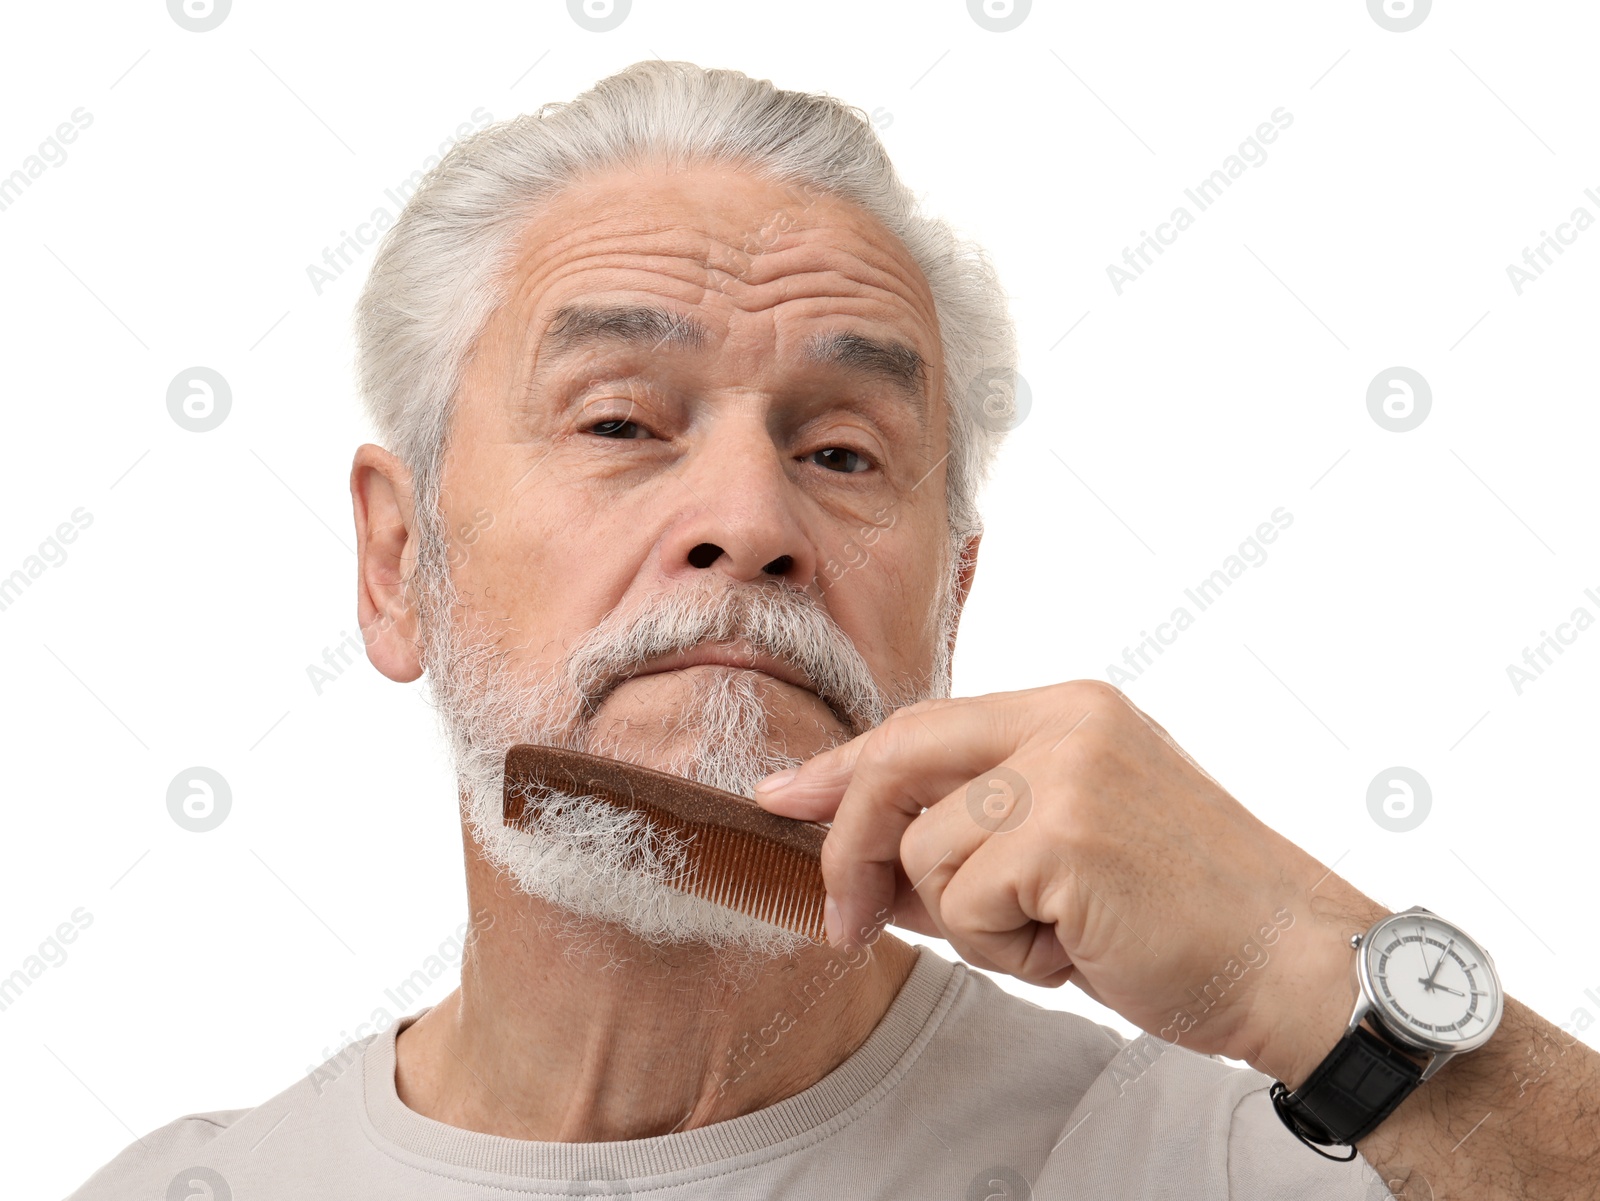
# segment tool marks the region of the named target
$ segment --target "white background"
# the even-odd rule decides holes
[[[18,168],[80,106],[93,122],[0,216],[8,394],[0,576],[19,568],[76,508],[93,515],[68,552],[2,612],[8,813],[0,857],[0,976],[15,970],[80,906],[93,923],[0,1017],[9,1195],[61,1196],[133,1139],[183,1113],[256,1105],[333,1052],[466,916],[454,791],[419,685],[397,688],[361,661],[315,694],[306,669],[356,627],[348,469],[367,430],[353,391],[349,314],[371,252],[316,295],[306,271],[481,106],[498,119],[573,96],[602,76],[654,53],[829,92],[872,112],[906,181],[995,257],[1013,297],[1033,404],[983,500],[988,530],[955,664],[960,695],[1099,676],[1281,505],[1294,519],[1269,552],[1126,690],[1251,810],[1385,905],[1429,905],[1491,948],[1512,995],[1600,1044],[1593,749],[1600,630],[1588,630],[1518,696],[1505,668],[1600,588],[1595,526],[1595,298],[1600,231],[1586,231],[1519,296],[1505,270],[1600,187],[1592,114],[1597,20],[1591,4],[1442,4],[1413,32],[1386,32],[1360,4],[1042,4],[1012,33],[982,30],[956,0],[794,4],[639,0],[616,31],[587,32],[556,2],[415,6],[240,1],[213,32],[185,32],[157,1],[11,7],[0,79],[0,177]],[[1118,296],[1105,271],[1281,105],[1294,120],[1254,166]],[[1382,829],[1367,813],[1368,782],[1396,764],[1418,770],[1433,787],[1429,818],[1409,834]],[[223,773],[234,800],[225,824],[198,836],[168,817],[167,784],[195,764]],[[168,381],[195,364],[221,371],[233,390],[226,422],[200,435],[167,414]],[[1395,364],[1427,377],[1434,407],[1418,429],[1394,434],[1368,415],[1367,384]],[[1023,995],[1134,1030],[1072,988],[1049,993],[1002,980]]]

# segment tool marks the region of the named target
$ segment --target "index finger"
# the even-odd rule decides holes
[[[799,766],[767,777],[755,784],[755,800],[771,811],[802,820],[832,821],[868,740],[882,736],[890,721],[915,719],[924,723],[929,714],[978,702],[982,698],[947,698],[922,702],[896,710],[885,722],[839,745],[820,752]],[[932,799],[924,800],[924,808],[949,790],[933,790]]]
[[[896,869],[901,863],[901,844],[907,829],[924,809],[966,785],[1013,753],[1001,704],[950,706],[896,716],[864,738],[850,756],[852,769],[838,801],[832,827],[822,848],[822,869],[829,896],[836,905],[840,932],[855,930],[883,907],[892,907],[896,894]]]

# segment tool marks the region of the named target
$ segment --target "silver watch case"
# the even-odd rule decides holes
[[[1369,975],[1364,947],[1387,926],[1406,918],[1421,914],[1434,918],[1464,934],[1459,927],[1422,906],[1414,906],[1379,920],[1365,933],[1352,936],[1351,945],[1356,952],[1352,969],[1355,979],[1356,1000],[1346,1031],[1348,1037],[1368,1018],[1378,1034],[1403,1051],[1429,1056],[1418,1083],[1427,1081],[1446,1063],[1458,1055],[1475,1050],[1484,1045],[1497,1029],[1503,1014],[1503,991],[1498,972],[1488,951],[1472,940],[1482,954],[1494,984],[1492,1015],[1485,1020],[1484,1029],[1467,1039],[1455,1040],[1434,1039],[1410,1029],[1390,1016],[1377,994]]]

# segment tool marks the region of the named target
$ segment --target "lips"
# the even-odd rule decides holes
[[[804,674],[791,665],[763,653],[754,652],[745,642],[706,644],[672,655],[652,660],[632,675],[615,681],[593,704],[603,704],[614,689],[630,680],[699,665],[717,665],[739,670],[754,670],[806,692],[824,704],[842,727],[854,733],[860,733],[860,728],[852,715],[844,711],[832,698],[823,696]]]
[[[806,677],[790,665],[763,653],[755,651],[746,644],[736,642],[723,644],[708,644],[651,661],[631,677],[635,679],[650,675],[702,665],[717,665],[739,670],[755,670],[817,696],[817,690]]]

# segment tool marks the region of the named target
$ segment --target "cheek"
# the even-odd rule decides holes
[[[925,657],[932,624],[931,600],[937,583],[933,565],[917,547],[908,544],[898,528],[881,529],[869,545],[863,538],[852,538],[850,544],[831,552],[835,562],[844,568],[833,583],[826,586],[826,601],[831,615],[868,661],[878,667],[909,668]]]
[[[493,622],[508,622],[513,629],[526,629],[533,619],[547,613],[552,596],[559,596],[561,584],[559,563],[574,561],[552,537],[552,530],[532,525],[518,512],[508,512],[491,500],[471,506],[451,521],[449,555],[452,572],[464,602]]]
[[[588,493],[553,481],[519,491],[507,512],[495,511],[491,522],[478,529],[472,546],[457,545],[466,560],[458,575],[464,595],[469,588],[475,604],[523,642],[533,636],[532,652],[553,639],[564,645],[592,628],[621,601],[649,549],[649,527],[641,513],[618,506],[596,505]]]

